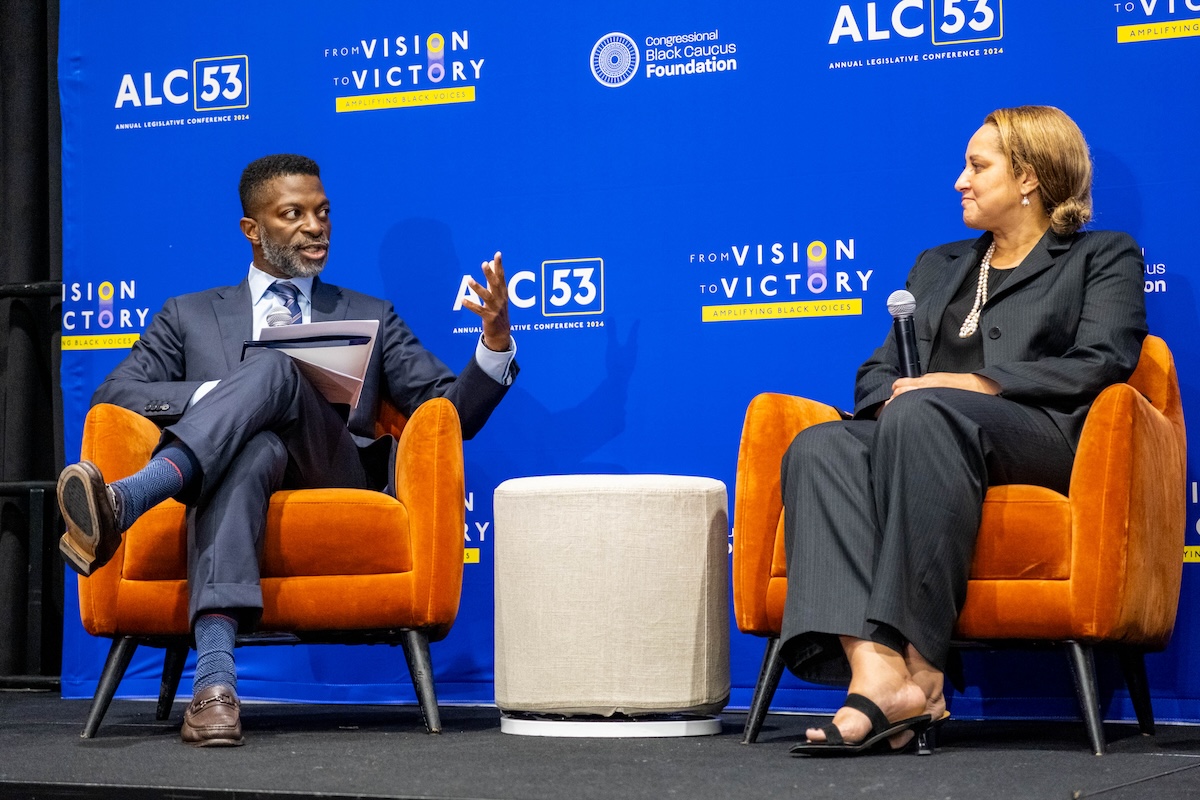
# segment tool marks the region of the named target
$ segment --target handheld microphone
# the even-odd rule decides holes
[[[915,297],[907,290],[897,290],[887,298],[887,307],[894,320],[894,330],[898,353],[899,369],[902,377],[919,377],[921,373],[913,317],[916,307]]]
[[[270,309],[266,316],[266,323],[268,327],[274,327],[287,326],[291,324],[292,315],[285,307],[277,304]]]

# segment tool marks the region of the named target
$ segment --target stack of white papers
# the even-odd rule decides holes
[[[379,320],[338,320],[260,328],[258,340],[243,342],[243,359],[248,348],[267,347],[281,351],[295,360],[302,374],[332,403],[357,406],[370,360]]]

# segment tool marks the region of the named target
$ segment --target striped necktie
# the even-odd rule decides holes
[[[288,324],[297,324],[302,322],[302,313],[298,304],[299,289],[293,284],[285,281],[276,281],[269,287],[269,291],[276,295],[286,309],[292,315]]]

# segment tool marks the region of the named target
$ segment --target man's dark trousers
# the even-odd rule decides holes
[[[360,451],[339,412],[302,376],[291,357],[269,348],[251,348],[245,359],[182,416],[180,421],[164,429],[163,444],[177,438],[195,455],[202,477],[178,499],[187,503],[189,615],[193,622],[199,614],[216,611],[237,611],[243,627],[254,624],[261,613],[260,562],[270,494],[284,488],[374,488],[387,479],[368,475],[360,457]]]

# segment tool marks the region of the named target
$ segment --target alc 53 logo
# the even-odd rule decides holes
[[[512,306],[523,309],[539,306],[542,316],[551,317],[598,315],[604,313],[604,260],[598,257],[547,260],[542,262],[540,273],[532,270],[520,270],[508,276],[509,301]],[[454,311],[463,310],[462,302],[465,298],[479,303],[479,298],[470,288],[468,281],[473,276],[463,275],[453,306]]]
[[[892,2],[847,3],[840,6],[828,41],[830,45],[844,44],[846,39],[855,42],[888,40],[894,35],[909,39],[921,37],[928,31],[933,45],[950,45],[999,39],[1003,37],[1002,0],[900,0]]]
[[[248,57],[244,54],[194,59],[190,70],[180,67],[161,73],[145,72],[135,78],[135,73],[127,73],[122,76],[114,108],[162,106],[164,102],[176,106],[184,105],[191,101],[193,110],[199,112],[245,108],[249,106],[250,89]]]

